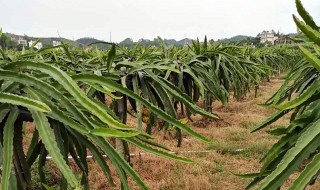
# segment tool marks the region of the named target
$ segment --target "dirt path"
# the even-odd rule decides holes
[[[187,136],[183,141],[183,146],[179,149],[173,147],[174,151],[198,151],[206,150],[210,153],[192,153],[183,155],[196,161],[196,164],[183,164],[175,162],[155,156],[151,156],[140,158],[133,158],[134,166],[139,172],[149,185],[153,189],[169,190],[174,189],[206,190],[219,189],[228,189],[233,190],[245,188],[249,181],[235,176],[231,173],[242,173],[257,172],[261,166],[258,162],[260,158],[277,139],[263,132],[259,132],[255,134],[249,133],[249,128],[259,123],[271,115],[274,110],[265,108],[257,105],[268,99],[280,86],[283,81],[275,79],[268,83],[261,85],[257,98],[254,98],[253,93],[249,95],[240,102],[238,102],[232,99],[227,106],[224,107],[217,103],[213,106],[214,113],[218,114],[222,120],[215,122],[210,122],[206,120],[202,120],[200,116],[195,117],[196,122],[190,123],[191,127],[199,133],[217,142],[215,145],[207,145]],[[167,140],[161,139],[161,143],[173,146],[172,140]],[[285,125],[288,121],[282,120],[276,125]],[[246,149],[240,152],[239,149]]]
[[[183,143],[181,148],[175,148],[176,143],[173,139],[163,138],[163,134],[160,133],[156,135],[156,141],[166,145],[176,152],[180,152],[179,156],[184,156],[197,162],[193,164],[184,164],[153,155],[144,155],[132,157],[133,167],[152,190],[239,190],[244,189],[251,180],[240,178],[231,173],[247,173],[258,172],[261,166],[258,161],[268,150],[277,139],[264,131],[260,131],[253,134],[250,133],[250,128],[263,121],[276,110],[259,106],[256,104],[265,102],[282,85],[282,80],[274,79],[271,82],[262,84],[258,93],[258,97],[255,98],[253,92],[241,101],[231,100],[228,105],[224,107],[216,103],[214,106],[214,113],[218,114],[222,120],[212,122],[212,121],[203,120],[199,115],[194,117],[195,121],[189,124],[194,130],[217,143],[212,145],[208,145],[188,136],[183,139]],[[105,186],[107,180],[98,167],[96,168],[95,164],[90,164],[93,170],[90,174],[92,189],[110,189],[110,186]],[[288,124],[288,116],[275,123],[270,127],[285,126]],[[187,153],[184,151],[209,151],[198,153]],[[134,182],[130,182],[134,189],[139,189]],[[132,152],[139,155],[139,150],[133,149]],[[319,189],[319,185],[312,188]]]
[[[278,79],[274,79],[269,83],[265,83],[261,85],[256,99],[253,92],[241,101],[231,100],[228,105],[224,107],[216,103],[214,106],[214,112],[220,116],[222,120],[217,122],[209,122],[196,116],[196,121],[190,124],[193,129],[204,136],[217,142],[215,145],[207,145],[187,136],[183,141],[182,147],[178,149],[174,147],[172,140],[166,140],[160,137],[158,141],[174,148],[173,151],[181,152],[186,151],[201,151],[206,150],[210,153],[194,153],[180,154],[196,161],[196,164],[183,164],[151,155],[133,158],[134,167],[148,184],[151,189],[160,190],[235,190],[244,189],[250,180],[237,177],[231,173],[245,173],[258,172],[261,166],[258,161],[268,150],[277,139],[263,131],[252,134],[250,132],[250,128],[263,121],[271,115],[275,110],[256,105],[264,102],[276,92],[280,87],[283,81]],[[271,127],[284,126],[288,125],[289,117],[276,121]],[[319,188],[315,187],[313,189]]]

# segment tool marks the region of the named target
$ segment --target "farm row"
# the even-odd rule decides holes
[[[307,159],[313,158],[318,159],[318,154],[314,153],[318,146],[317,118],[318,77],[319,61],[317,55],[306,49],[293,46],[265,47],[257,48],[249,46],[223,45],[219,43],[208,44],[206,38],[202,44],[198,40],[183,48],[167,47],[164,43],[159,47],[145,47],[138,45],[131,49],[121,48],[113,44],[108,52],[94,49],[71,49],[65,44],[50,48],[38,50],[29,49],[20,51],[0,50],[0,139],[2,143],[2,189],[30,189],[31,179],[31,167],[37,161],[41,183],[46,184],[44,172],[42,168],[46,163],[46,158],[49,154],[63,175],[60,188],[89,189],[87,156],[92,154],[108,178],[110,185],[114,183],[108,163],[116,169],[123,189],[129,189],[127,177],[132,178],[143,190],[148,188],[130,164],[129,145],[167,158],[186,163],[193,163],[189,159],[169,154],[169,148],[153,141],[152,134],[154,125],[163,130],[174,130],[178,146],[182,146],[182,134],[186,134],[206,143],[213,143],[211,139],[196,133],[186,123],[193,113],[209,119],[219,119],[212,109],[212,104],[215,100],[227,105],[231,93],[237,101],[244,97],[253,87],[257,92],[260,83],[283,71],[292,70],[281,89],[265,105],[276,105],[283,102],[297,90],[297,98],[279,106],[279,111],[267,121],[256,127],[254,131],[262,128],[294,109],[293,124],[287,128],[274,130],[273,134],[284,136],[270,151],[264,159],[266,163],[259,174],[249,176],[255,177],[252,186],[266,177],[266,181],[259,188],[264,189],[277,189],[289,175]],[[298,1],[297,5],[299,12],[307,24],[295,18],[298,27],[319,46],[320,36],[317,27]],[[27,151],[23,151],[23,133],[25,122],[33,122],[36,128]],[[72,172],[68,164],[68,156],[72,157],[81,171],[81,177]],[[133,126],[126,124],[129,113],[137,119],[137,125]],[[314,174],[314,167],[309,166],[304,171],[309,175]],[[302,177],[297,180],[301,186],[306,184],[307,179]],[[303,146],[295,146],[299,139],[303,139]],[[106,162],[105,155],[111,163]],[[313,166],[319,162],[311,162]]]

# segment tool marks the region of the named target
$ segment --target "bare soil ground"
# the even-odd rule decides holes
[[[256,104],[265,102],[272,94],[278,90],[283,81],[280,79],[272,79],[271,82],[267,82],[261,85],[257,97],[254,97],[254,91],[240,101],[231,99],[227,106],[223,106],[218,103],[214,103],[213,111],[222,119],[216,121],[212,121],[204,119],[197,115],[193,117],[194,121],[189,123],[190,127],[200,134],[217,143],[208,145],[197,140],[189,136],[184,135],[182,147],[176,148],[176,141],[166,134],[162,132],[156,132],[155,136],[157,141],[169,147],[180,156],[186,157],[195,161],[195,164],[186,164],[177,162],[161,157],[149,154],[139,154],[144,152],[131,147],[131,153],[136,154],[131,159],[134,168],[152,190],[242,190],[247,186],[251,179],[244,179],[233,174],[241,174],[258,172],[262,165],[259,160],[278,139],[265,132],[273,127],[284,126],[288,125],[289,116],[281,119],[265,130],[254,133],[250,133],[250,128],[263,121],[271,115],[275,110],[271,108],[260,107]],[[91,189],[101,190],[108,189],[119,189],[119,187],[111,187],[107,183],[107,179],[94,160],[88,162],[91,169],[89,174]],[[294,174],[282,189],[286,189],[298,174]],[[50,169],[55,177],[59,175],[54,168],[52,163]],[[140,189],[130,178],[129,181],[133,189]],[[320,189],[319,181],[316,185],[307,189]],[[130,121],[133,125],[136,122],[132,117]],[[115,174],[115,180],[118,185],[119,181]],[[197,153],[191,151],[204,151]]]
[[[278,139],[265,132],[273,127],[286,126],[289,122],[289,116],[282,118],[267,129],[254,133],[250,133],[250,128],[263,121],[269,117],[275,110],[271,108],[267,108],[257,105],[264,102],[276,92],[284,81],[280,79],[272,79],[271,82],[267,82],[261,85],[257,97],[254,97],[254,91],[240,101],[231,99],[227,106],[223,106],[218,103],[214,103],[213,110],[221,119],[217,121],[209,121],[197,115],[193,117],[194,121],[189,124],[195,131],[216,142],[212,145],[205,144],[189,136],[185,136],[181,147],[177,149],[175,140],[169,138],[161,132],[155,134],[157,141],[170,147],[172,151],[177,152],[179,156],[183,156],[194,160],[195,164],[184,164],[153,155],[138,155],[144,151],[134,149],[130,150],[137,155],[131,158],[134,168],[152,190],[243,190],[248,184],[251,179],[245,179],[234,175],[234,173],[241,174],[258,172],[262,165],[259,160]],[[106,182],[105,178],[98,168],[95,168],[90,176],[92,189],[110,189],[110,186],[105,186]],[[288,185],[292,183],[297,174],[294,174],[282,189],[287,189]],[[317,184],[309,189],[320,189],[318,181]],[[132,189],[140,189],[132,181]],[[205,151],[199,153],[189,152],[187,151]],[[90,167],[96,167],[94,163]]]

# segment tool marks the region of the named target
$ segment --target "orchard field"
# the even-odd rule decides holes
[[[205,38],[201,43],[198,39],[183,47],[167,46],[161,38],[158,39],[160,46],[145,46],[138,44],[132,48],[125,48],[113,43],[99,42],[89,45],[85,48],[72,48],[65,44],[38,50],[33,48],[39,41],[34,42],[31,48],[18,51],[5,48],[0,48],[0,141],[1,189],[196,189],[264,189],[268,190],[287,189],[319,189],[320,153],[319,155],[320,125],[319,103],[320,39],[319,28],[299,0],[295,1],[300,18],[294,16],[294,22],[301,31],[302,39],[293,39],[296,45],[286,45],[257,47],[250,45],[211,43]],[[101,43],[108,44],[111,48],[107,51],[98,50],[92,46]]]

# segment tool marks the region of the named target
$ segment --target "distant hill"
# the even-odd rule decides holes
[[[186,44],[192,44],[192,42],[193,40],[189,38],[185,38],[176,42],[178,43],[176,44],[183,46]]]
[[[52,42],[55,41],[59,41],[69,45],[69,46],[74,47],[81,47],[81,45],[72,40],[64,38],[56,37],[52,37],[48,38],[33,38],[33,40],[35,40],[40,39],[44,46],[47,44],[47,45],[52,46]]]
[[[287,35],[287,36],[294,37],[304,36],[302,34],[296,33],[290,33],[288,34]]]
[[[131,47],[135,46],[135,44],[139,43],[144,46],[150,46],[155,45],[153,46],[158,46],[161,44],[158,38],[154,38],[153,40],[145,39],[141,39],[137,41],[139,42],[134,42],[131,38],[127,38],[124,40],[117,44],[122,47],[127,47],[131,48]],[[192,39],[186,38],[178,41],[174,39],[163,39],[163,42],[168,46],[173,46],[173,45],[181,47],[185,45],[186,44],[190,44],[192,43]]]
[[[169,46],[175,45],[176,46],[181,46],[179,47],[186,45],[186,44],[190,44],[192,43],[192,39],[187,38],[183,38],[185,39],[182,39],[178,41],[174,39],[165,39],[163,40],[166,45]]]
[[[20,37],[25,39],[28,41],[32,40],[35,41],[39,39],[42,43],[44,48],[52,46],[52,42],[55,41],[59,41],[69,45],[71,47],[84,47],[92,43],[99,42],[103,41],[90,37],[86,37],[80,38],[74,41],[69,39],[58,37],[35,37],[24,35],[18,35],[10,33],[5,33],[9,36],[13,38],[18,38]],[[118,46],[131,48],[133,47],[138,43],[139,43],[144,46],[158,46],[161,44],[158,38],[154,38],[153,40],[146,39],[142,39],[138,40],[138,42],[133,41],[131,38],[127,38],[117,44],[120,45]],[[163,42],[168,46],[175,46],[182,47],[186,45],[187,44],[192,44],[193,39],[187,38],[185,38],[180,40],[170,39],[163,39]],[[228,39],[222,39],[221,41],[224,43],[228,43],[239,42],[243,40],[253,39],[255,37],[246,36],[242,35],[238,35]],[[96,44],[91,46],[91,47],[96,48],[103,50],[109,49],[111,45],[107,44]],[[289,34],[292,35],[294,34]]]
[[[52,42],[55,41],[59,41],[69,45],[73,47],[81,47],[81,45],[74,41],[69,39],[58,37],[35,37],[24,35],[18,35],[10,33],[5,33],[12,38],[19,38],[19,37],[23,38],[29,42],[30,40],[35,41],[39,39],[42,43],[44,48],[53,46],[52,45]]]
[[[69,39],[58,37],[33,37],[25,35],[18,35],[10,33],[5,33],[9,36],[16,38],[22,37],[28,41],[32,40],[34,41],[40,39],[43,44],[43,48],[52,46],[52,41],[59,41],[67,44],[72,47],[84,47],[89,44],[102,41],[94,38],[89,37],[85,37],[78,39],[75,41]],[[144,46],[159,46],[161,43],[157,37],[152,40],[146,39],[141,39],[136,42],[129,38],[127,38],[117,44],[120,45],[118,46],[132,48],[138,43]],[[241,42],[239,43],[243,44],[253,44],[255,45],[259,43],[259,38],[255,37],[243,35],[238,35],[230,38],[217,40],[225,44]],[[163,39],[163,42],[168,46],[176,46],[181,47],[187,44],[192,44],[193,39],[185,38],[180,40],[170,39]],[[105,50],[110,48],[110,44],[96,44],[91,46],[91,47],[100,49]],[[300,35],[296,33],[291,33],[287,36],[296,37]]]
[[[104,41],[93,38],[88,37],[84,37],[84,38],[77,39],[76,42],[82,45],[87,45],[97,42],[104,42]],[[100,43],[102,44],[96,44],[91,46],[91,47],[101,49],[101,50],[105,50],[110,48],[110,45],[108,44],[104,44]]]
[[[35,41],[39,39],[42,43],[44,48],[49,47],[51,47],[53,43],[51,42],[55,41],[59,41],[69,45],[71,47],[83,47],[87,45],[92,43],[102,41],[94,38],[86,37],[78,39],[75,41],[69,39],[58,37],[33,37],[25,35],[18,35],[10,33],[6,33],[11,37],[15,38],[19,38],[20,37],[25,39],[28,41]],[[93,48],[104,49],[108,49],[109,47],[109,45],[105,44],[97,44],[92,46]]]
[[[87,37],[82,38],[78,39],[75,41],[81,44],[86,45],[97,42],[98,42],[102,41],[94,38]]]
[[[227,39],[221,39],[222,42],[225,43],[239,42],[241,41],[255,38],[256,37],[242,35],[238,35]]]

